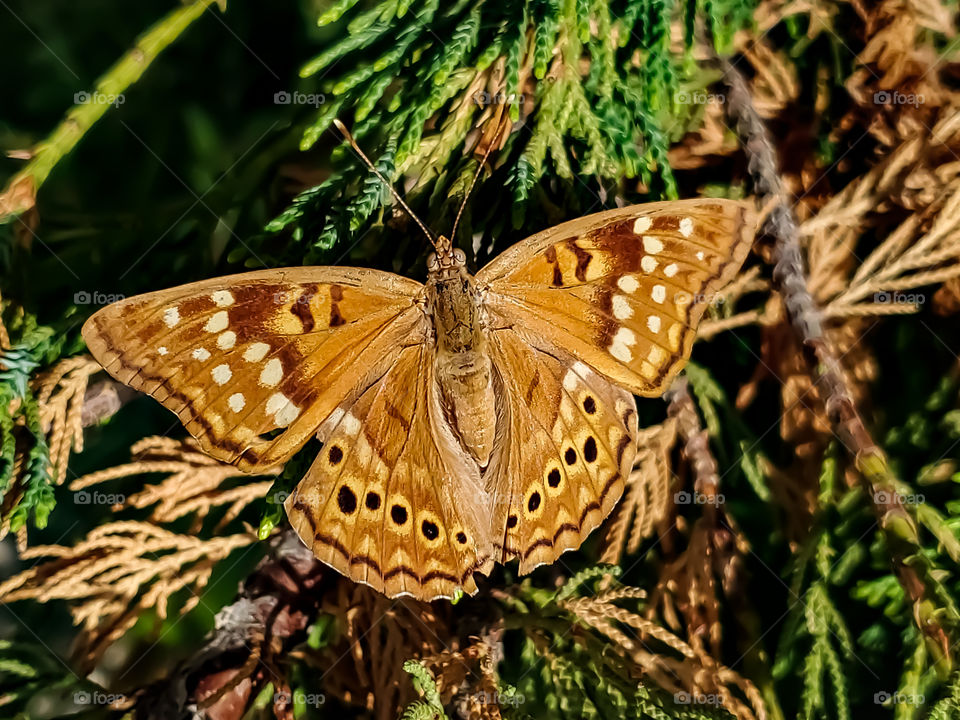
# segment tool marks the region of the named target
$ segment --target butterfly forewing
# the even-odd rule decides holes
[[[346,268],[308,268],[258,272],[225,277],[131,298],[104,308],[88,320],[82,331],[91,352],[115,378],[152,396],[174,412],[206,451],[247,471],[280,465],[301,447],[339,403],[380,377],[391,366],[403,344],[423,341],[425,325],[422,313],[413,305],[422,285],[387,273]]]
[[[478,273],[477,278],[487,290],[483,300],[493,327],[515,327],[568,351],[610,379],[640,396],[661,394],[688,358],[698,322],[716,290],[731,280],[748,254],[754,231],[754,217],[746,204],[727,200],[691,200],[649,204],[599,213],[551,228],[513,246]]]

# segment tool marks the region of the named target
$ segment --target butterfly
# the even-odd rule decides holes
[[[284,506],[293,528],[319,559],[346,576],[386,594],[430,600],[477,592],[475,576],[516,558],[522,575],[580,545],[618,502],[634,459],[638,425],[634,396],[660,395],[688,359],[698,323],[712,294],[734,277],[749,251],[755,230],[754,214],[745,202],[692,198],[607,210],[552,227],[513,245],[472,276],[464,253],[443,236],[435,239],[425,283],[368,268],[312,267],[264,270],[208,280],[125,299],[99,310],[81,331],[92,354],[114,378],[150,395],[175,413],[208,454],[252,473],[285,463],[315,435],[324,445]]]

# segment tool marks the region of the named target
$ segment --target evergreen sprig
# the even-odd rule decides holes
[[[393,179],[408,176],[420,178],[408,201],[435,224],[437,213],[446,214],[465,190],[456,180],[471,159],[465,157],[473,124],[502,105],[516,126],[512,137],[496,160],[510,194],[493,200],[484,216],[510,219],[511,228],[497,221],[484,224],[483,248],[506,229],[538,229],[541,219],[527,220],[527,208],[541,196],[533,190],[546,176],[559,176],[588,209],[601,209],[593,194],[601,189],[630,193],[623,180],[640,177],[640,197],[676,197],[676,183],[665,157],[670,138],[695,119],[696,107],[675,102],[681,79],[695,88],[699,76],[684,55],[670,48],[670,20],[687,12],[706,12],[717,37],[727,37],[749,23],[750,0],[737,0],[695,8],[657,0],[633,0],[620,4],[574,0],[528,0],[519,3],[495,4],[464,0],[443,8],[434,0],[407,8],[393,1],[368,9],[351,2],[339,2],[319,16],[320,25],[339,23],[346,30],[341,39],[303,66],[301,76],[318,77],[327,101],[304,133],[301,148],[308,149],[328,131],[335,116],[349,123],[362,148],[394,163]],[[370,194],[359,159],[346,152],[333,178],[303,193],[267,227],[271,233],[285,232],[307,246],[307,260],[378,227],[376,210],[390,201]],[[590,58],[589,72],[581,73],[581,58]]]

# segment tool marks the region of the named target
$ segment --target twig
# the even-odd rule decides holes
[[[217,613],[213,630],[203,647],[166,679],[148,689],[137,700],[137,709],[146,720],[166,720],[190,716],[227,717],[241,716],[256,693],[268,682],[273,682],[282,703],[287,682],[273,675],[270,657],[281,657],[292,638],[301,638],[305,629],[316,615],[317,586],[327,574],[324,567],[291,531],[272,539],[272,552],[247,579],[238,599]]]
[[[212,4],[224,0],[196,0],[188,5],[177,7],[140,37],[135,46],[102,77],[90,93],[80,92],[76,95],[86,95],[86,101],[76,104],[49,137],[36,146],[29,163],[10,180],[0,196],[0,223],[35,206],[37,191],[58,162],[70,152],[92,126],[112,107],[123,103],[123,92],[137,81],[150,64],[196,20]]]

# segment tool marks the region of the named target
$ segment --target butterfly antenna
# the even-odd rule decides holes
[[[456,216],[450,236],[451,242],[455,239],[457,227],[466,206],[468,200],[493,149],[495,142],[491,141],[486,150],[472,179]]]
[[[389,190],[395,199],[422,230],[432,245],[436,248],[437,244],[435,237],[407,204],[391,184],[370,160],[360,148],[352,135],[341,121],[334,119],[333,122],[353,149],[366,164],[369,168],[384,184]]]

